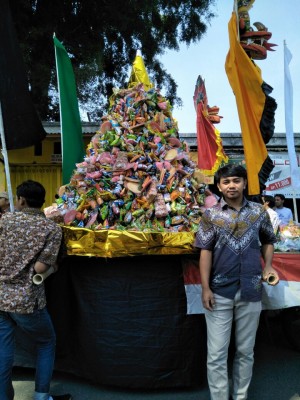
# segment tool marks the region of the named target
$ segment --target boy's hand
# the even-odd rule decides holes
[[[262,279],[270,285],[274,286],[278,284],[279,280],[279,277],[277,272],[274,268],[270,266],[271,267],[265,267],[263,273]]]
[[[203,307],[208,310],[211,311],[212,311],[215,303],[215,301],[213,293],[209,288],[207,289],[203,289],[202,287],[202,299]]]

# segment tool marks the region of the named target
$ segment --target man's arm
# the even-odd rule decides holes
[[[273,258],[274,248],[273,244],[266,244],[262,245],[262,254],[265,264],[265,266],[263,274],[264,279],[266,279],[269,274],[273,274],[275,275],[277,279],[275,280],[279,279],[277,271],[272,267],[272,262]]]
[[[202,299],[203,307],[208,310],[212,311],[214,303],[214,297],[213,293],[210,288],[209,283],[212,264],[212,251],[203,249],[201,249],[199,264],[202,288]]]
[[[46,239],[44,246],[42,250],[39,254],[34,268],[37,273],[42,273],[49,269],[48,268],[52,266],[56,271],[57,267],[56,265],[59,249],[61,245],[62,235],[62,231],[60,227],[55,229],[53,229]],[[38,272],[37,268],[38,269],[42,272]]]

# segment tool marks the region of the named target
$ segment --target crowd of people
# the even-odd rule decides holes
[[[279,232],[280,228],[285,226],[293,222],[293,214],[290,208],[284,207],[285,197],[283,194],[276,194],[275,196],[267,195],[262,195],[258,196],[258,201],[263,205],[265,209],[268,213],[272,223],[274,230],[275,234]]]
[[[247,175],[245,167],[229,164],[219,169],[214,176],[219,192],[218,201],[204,212],[200,222],[195,241],[195,247],[201,249],[199,263],[202,285],[202,300],[205,311],[207,331],[207,374],[211,400],[246,399],[249,385],[251,381],[254,356],[254,347],[261,309],[262,282],[271,274],[278,278],[278,274],[272,266],[272,261],[277,230],[281,226],[288,224],[293,218],[292,211],[284,206],[285,195],[277,194],[273,197],[266,195],[260,196],[260,202],[249,201],[246,197]],[[13,400],[12,370],[14,358],[14,338],[16,325],[33,339],[36,346],[36,367],[34,400],[72,400],[71,394],[51,396],[49,392],[54,363],[56,338],[54,328],[47,310],[44,285],[34,285],[33,276],[37,273],[43,273],[51,267],[55,270],[62,237],[61,227],[46,217],[42,210],[45,199],[45,189],[40,183],[29,180],[19,185],[16,191],[15,212],[10,212],[9,195],[5,192],[0,192],[0,239],[2,244],[0,254],[0,400]],[[227,366],[228,350],[233,322],[235,322],[235,335],[236,351],[233,368],[233,388],[230,394]],[[261,256],[264,260],[265,266],[262,273]]]

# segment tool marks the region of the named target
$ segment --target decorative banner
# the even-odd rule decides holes
[[[230,48],[226,60],[225,68],[230,84],[235,95],[241,128],[244,151],[247,166],[248,184],[248,194],[253,195],[260,194],[264,187],[269,175],[273,168],[272,162],[268,155],[265,143],[271,138],[274,132],[274,120],[275,110],[277,106],[275,100],[268,95],[273,89],[263,81],[260,70],[246,52],[241,45],[238,38],[238,25],[236,13],[233,13],[228,25],[230,44]]]
[[[218,114],[219,109],[215,106],[210,108],[208,105],[208,101],[206,92],[205,83],[201,76],[198,76],[193,99],[197,117],[196,121],[197,139],[198,167],[205,176],[213,176],[222,163],[226,163],[228,159],[224,152],[220,133],[212,123],[219,123],[221,118]]]
[[[76,85],[72,65],[66,50],[59,40],[55,37],[53,37],[55,49],[56,63],[58,86],[60,105],[61,134],[62,148],[62,157],[63,185],[69,182],[76,163],[81,162],[85,153],[82,130],[76,91]]]

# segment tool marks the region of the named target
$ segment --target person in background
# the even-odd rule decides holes
[[[34,341],[36,350],[36,367],[34,400],[71,400],[72,396],[68,394],[59,396],[49,395],[50,382],[52,377],[54,362],[56,338],[53,325],[47,310],[44,284],[38,285],[33,284],[33,276],[37,273],[43,273],[55,265],[61,243],[62,233],[60,226],[46,218],[41,208],[45,200],[45,188],[38,182],[28,180],[19,185],[16,192],[16,213],[6,212],[0,220],[0,238],[1,242],[0,255],[0,388],[0,400],[14,400],[14,389],[12,383],[12,370],[14,359],[14,338],[16,325]]]
[[[263,195],[262,198],[262,203],[265,209],[268,213],[270,217],[274,232],[276,235],[280,224],[280,220],[278,214],[273,209],[273,208],[275,205],[275,200],[273,196],[267,195]]]
[[[285,207],[284,206],[285,196],[282,194],[276,194],[274,197],[275,202],[275,206],[274,210],[278,215],[280,222],[280,226],[284,226],[289,224],[293,220],[293,216],[292,212],[289,208]]]
[[[278,273],[272,268],[273,243],[277,242],[269,216],[261,204],[248,201],[244,196],[244,192],[247,182],[247,176],[245,168],[239,165],[229,164],[216,171],[215,181],[222,196],[220,202],[205,211],[200,222],[195,241],[195,246],[201,249],[199,262],[202,287],[202,301],[204,309],[207,328],[207,374],[211,400],[229,400],[229,385],[227,360],[233,319],[235,323],[235,339],[236,351],[233,364],[233,386],[231,400],[246,400],[249,385],[251,380],[254,358],[253,350],[261,311],[262,281],[262,274],[261,255],[266,263],[263,275],[265,280],[271,272],[278,278]]]
[[[6,192],[0,192],[0,219],[2,215],[8,211],[10,211],[10,206],[8,193]]]

